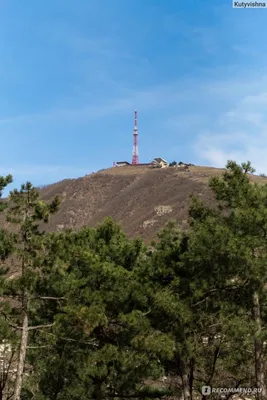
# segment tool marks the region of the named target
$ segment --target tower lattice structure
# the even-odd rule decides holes
[[[134,127],[133,136],[134,142],[133,147],[132,164],[134,165],[139,164],[139,158],[138,141],[138,136],[137,119],[137,110],[135,110],[134,113]]]

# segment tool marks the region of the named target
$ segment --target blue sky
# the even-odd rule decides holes
[[[170,161],[175,160],[222,167],[229,158],[240,162],[251,160],[258,173],[267,173],[267,52],[266,37],[267,9],[232,9],[232,0],[50,0],[42,1],[0,0],[0,141],[1,145],[0,174],[13,173],[15,187],[28,180],[37,185],[51,183],[65,178],[83,176],[94,171],[112,166],[114,160],[131,160],[132,146],[133,112],[137,107],[139,118],[139,150],[141,163],[160,156]]]

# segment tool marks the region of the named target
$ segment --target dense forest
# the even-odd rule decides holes
[[[188,228],[183,231],[172,221],[148,247],[140,238],[130,239],[109,217],[93,229],[86,227],[79,231],[45,232],[40,228],[60,208],[60,198],[55,198],[50,204],[41,200],[38,190],[29,183],[22,185],[21,189],[11,191],[8,200],[0,203],[2,216],[7,220],[0,231],[1,280],[0,285],[0,399],[20,400],[155,399],[168,398],[189,400],[206,398],[202,393],[202,385],[217,388],[260,388],[251,398],[267,399],[267,358],[265,348],[267,341],[267,186],[250,182],[249,175],[254,172],[249,162],[240,165],[230,160],[223,175],[210,180],[209,186],[215,196],[212,208],[203,203],[201,198],[191,197],[188,218]],[[12,182],[12,176],[0,177],[0,193]],[[212,393],[208,399],[221,399],[221,393]],[[224,398],[232,399],[233,393],[228,393]]]

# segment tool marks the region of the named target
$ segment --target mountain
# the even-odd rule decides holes
[[[152,168],[148,166],[131,166],[117,167],[99,171],[78,179],[67,179],[41,188],[41,199],[48,200],[57,195],[61,196],[62,202],[60,210],[52,219],[46,229],[59,231],[68,228],[78,229],[86,225],[92,227],[103,220],[107,216],[111,216],[116,222],[120,223],[127,234],[133,237],[139,235],[148,243],[166,223],[169,219],[176,220],[183,228],[186,224],[189,197],[191,193],[197,194],[208,202],[212,202],[212,197],[208,187],[208,181],[210,177],[222,174],[224,170],[208,167],[190,166],[188,170],[176,167],[162,168]],[[267,181],[265,177],[251,176],[252,179],[261,183]]]

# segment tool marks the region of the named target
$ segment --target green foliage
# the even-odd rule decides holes
[[[0,198],[1,200],[1,198],[3,194],[4,189],[13,181],[13,177],[10,175],[5,176],[7,177],[0,176]],[[0,200],[0,211],[1,212],[5,209],[7,205],[6,202],[4,202]]]
[[[267,206],[267,185],[261,186],[250,182],[248,174],[254,172],[249,162],[240,166],[233,162],[228,162],[227,169],[222,178],[211,178],[210,185],[217,201],[216,207],[208,208],[199,200],[194,199],[189,212],[192,229],[189,242],[189,249],[186,259],[194,271],[194,276],[197,280],[196,289],[205,304],[206,310],[208,306],[218,321],[223,320],[223,328],[228,330],[226,345],[230,348],[222,351],[228,356],[219,361],[218,367],[230,370],[235,378],[248,383],[254,368],[257,385],[263,388],[264,383],[260,381],[259,376],[263,373],[263,369],[259,366],[262,362],[261,357],[266,357],[263,343],[266,338],[264,334],[266,327],[265,313],[267,271],[266,267],[267,253],[266,242]],[[254,366],[252,357],[248,362],[247,354],[254,354],[256,340],[261,348],[260,355]],[[229,350],[237,349],[240,342],[242,343],[242,357],[235,352],[230,357]],[[259,301],[257,311],[261,316],[260,320],[256,317],[254,295]],[[262,335],[259,341],[255,335],[260,331]]]
[[[35,313],[38,312],[38,288],[41,286],[43,277],[42,266],[42,259],[45,251],[44,242],[45,234],[39,230],[39,224],[42,222],[47,222],[50,214],[53,214],[58,208],[60,199],[56,198],[49,204],[42,202],[39,198],[39,194],[29,182],[21,186],[21,190],[13,190],[5,204],[4,210],[7,221],[13,227],[11,232],[2,230],[0,234],[0,248],[2,261],[6,261],[8,256],[12,255],[12,262],[17,274],[10,279],[2,279],[1,284],[1,293],[3,301],[0,306],[2,322],[2,327],[5,327],[2,337],[2,342],[7,339],[12,348],[5,356],[5,361],[8,369],[7,371],[2,371],[2,380],[0,384],[5,391],[14,390],[14,396],[20,398],[20,394],[22,386],[22,374],[25,367],[28,342],[29,326],[34,318]],[[0,186],[3,186],[12,179],[9,177],[0,179]],[[12,370],[15,370],[15,378],[10,376],[13,375]],[[4,268],[3,272],[8,273],[8,268]]]
[[[64,300],[55,318],[56,324],[53,329],[54,341],[51,348],[51,353],[36,356],[36,349],[32,355],[31,362],[37,362],[34,368],[42,372],[39,380],[43,393],[50,398],[87,398],[89,392],[94,399],[96,389],[104,396],[120,393],[127,395],[141,391],[140,385],[143,379],[161,375],[163,371],[158,359],[160,354],[171,355],[172,349],[172,340],[165,334],[153,329],[143,311],[148,300],[140,282],[136,280],[136,271],[144,258],[145,247],[140,240],[129,240],[111,220],[107,219],[101,225],[91,230],[86,228],[78,233],[68,232],[53,236],[52,253],[61,259],[56,273],[55,268],[47,269],[53,277],[53,281],[49,279],[51,286],[50,292],[60,297],[64,295]],[[35,337],[36,345],[43,340],[40,335]],[[43,364],[54,365],[53,369],[43,368]],[[55,261],[52,257],[51,261],[53,265]]]
[[[2,298],[0,318],[0,339],[7,339],[15,350],[19,349],[20,337],[14,327],[21,326],[23,315],[28,314],[29,323],[28,340],[21,400],[73,400],[125,398],[150,399],[168,395],[193,400],[203,384],[216,387],[257,386],[264,388],[266,381],[263,365],[267,360],[265,347],[267,322],[267,250],[266,243],[267,221],[267,185],[261,186],[251,182],[249,175],[254,172],[249,162],[239,165],[230,160],[222,177],[211,178],[210,186],[216,201],[210,208],[198,197],[192,196],[189,209],[189,230],[182,233],[175,222],[169,222],[148,249],[140,239],[129,239],[118,225],[108,218],[94,228],[84,228],[77,232],[70,230],[59,233],[45,233],[40,230],[40,223],[46,222],[59,206],[57,198],[49,204],[41,201],[37,192],[29,182],[11,193],[6,213],[8,221],[16,226],[14,233],[0,230],[0,256],[3,262],[12,254],[20,274],[12,279],[6,279],[3,267],[0,289]],[[10,179],[0,181],[0,191]],[[6,391],[8,382],[2,382]]]

